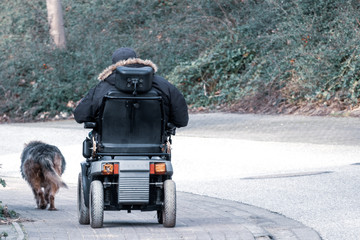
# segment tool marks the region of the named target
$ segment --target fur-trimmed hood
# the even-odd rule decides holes
[[[108,76],[110,76],[117,67],[129,65],[143,65],[152,67],[154,70],[154,72],[157,72],[157,67],[152,61],[148,60],[143,60],[139,58],[129,58],[131,59],[123,60],[119,61],[114,64],[111,65],[102,71],[103,72],[99,74],[98,79],[101,81],[105,80]]]

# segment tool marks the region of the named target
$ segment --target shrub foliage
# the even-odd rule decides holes
[[[49,38],[45,1],[41,0],[27,1],[5,0],[0,11],[0,48],[2,53],[0,57],[0,119],[27,120],[41,119],[64,113],[71,113],[75,103],[97,82],[96,75],[109,65],[112,51],[121,46],[129,46],[135,48],[141,58],[150,59],[159,65],[160,72],[181,89],[190,105],[196,107],[239,104],[249,110],[254,109],[259,105],[279,109],[286,107],[299,107],[306,103],[329,105],[336,103],[344,109],[358,106],[360,93],[359,54],[360,5],[358,0],[343,1],[327,0],[312,1],[308,0],[214,0],[185,1],[173,0],[145,1],[141,0],[104,0],[62,1],[67,42],[67,50],[57,50]]]
[[[186,94],[188,102],[197,106],[206,106],[234,102],[247,104],[248,109],[271,107],[279,110],[283,106],[301,106],[305,103],[326,104],[337,103],[340,109],[350,108],[358,105],[359,101],[359,39],[360,22],[358,17],[360,5],[358,1],[334,1],[330,0],[312,1],[267,1],[245,1],[238,6],[237,11],[226,14],[229,30],[220,42],[198,58],[174,69],[171,76]]]

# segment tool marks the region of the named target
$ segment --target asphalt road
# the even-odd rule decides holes
[[[208,146],[201,145],[202,139],[197,143],[204,148],[197,149],[192,158],[201,158],[201,153],[205,151],[212,157],[209,161],[210,166],[206,166],[206,172],[213,172],[212,180],[199,178],[196,182],[189,180],[178,181],[179,188],[190,192],[223,198],[242,202],[265,208],[297,220],[317,230],[324,239],[360,239],[360,213],[359,204],[360,194],[358,187],[360,180],[360,119],[354,118],[286,116],[242,115],[232,114],[202,114],[192,116],[192,123],[189,128],[182,131],[178,135],[210,138],[207,142]]]
[[[357,185],[360,179],[359,151],[360,139],[360,121],[356,118],[248,115],[231,114],[191,114],[189,126],[179,130],[173,140],[173,166],[175,171],[174,178],[177,184],[177,190],[246,203],[276,212],[301,222],[319,232],[324,239],[360,239],[360,213],[358,200],[360,196]],[[3,169],[6,169],[6,176],[19,176],[19,155],[25,142],[36,139],[60,146],[67,160],[67,168],[63,177],[66,183],[75,183],[81,157],[81,143],[88,132],[73,121],[0,125],[0,141]]]

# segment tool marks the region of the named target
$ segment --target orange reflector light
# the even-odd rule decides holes
[[[164,163],[151,163],[150,166],[150,174],[153,174],[162,175],[166,173],[166,164]]]
[[[110,163],[105,163],[107,164],[103,164],[102,167],[102,174],[105,175],[112,175],[114,172],[114,165]]]
[[[155,164],[151,163],[150,166],[150,174],[155,174]]]
[[[158,163],[156,164],[155,165],[155,173],[161,175],[161,174],[165,174],[166,172],[166,164],[164,163]]]
[[[119,174],[119,164],[115,163],[114,166],[114,174]]]

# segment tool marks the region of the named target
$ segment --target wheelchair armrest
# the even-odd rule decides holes
[[[84,128],[89,129],[89,128],[92,129],[96,127],[97,126],[96,122],[84,122]]]
[[[176,131],[176,126],[172,123],[167,123],[166,130],[166,132],[168,136],[173,135],[175,135]]]

